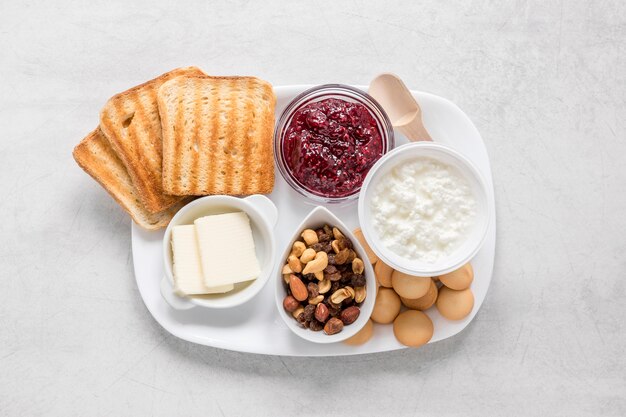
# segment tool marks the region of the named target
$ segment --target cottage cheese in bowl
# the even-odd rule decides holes
[[[364,236],[374,252],[388,265],[405,274],[417,276],[438,276],[457,269],[472,259],[483,244],[492,212],[488,203],[486,185],[480,172],[467,158],[447,146],[431,142],[416,142],[401,146],[384,155],[371,169],[364,182],[359,196],[358,209],[360,223]]]
[[[456,168],[428,157],[416,157],[397,166],[382,177],[373,191],[371,201],[372,224],[383,245],[403,257],[433,263],[452,253],[468,237],[476,216],[476,200],[472,190]]]

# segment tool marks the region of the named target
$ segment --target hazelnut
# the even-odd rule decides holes
[[[355,320],[356,321],[360,314],[360,310],[359,307],[355,306],[351,306],[343,310],[339,315],[340,320],[346,325],[352,324]]]
[[[283,305],[284,309],[288,312],[292,313],[297,310],[300,305],[300,303],[291,295],[289,295],[284,298]]]
[[[323,303],[318,303],[315,312],[315,318],[320,322],[325,323],[328,318],[330,313],[328,307]]]
[[[339,319],[335,317],[334,317],[329,320],[328,321],[324,327],[324,331],[327,335],[331,335],[336,334],[342,331],[344,325],[342,321]]]

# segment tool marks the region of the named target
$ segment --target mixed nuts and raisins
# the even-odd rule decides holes
[[[344,326],[352,324],[360,316],[360,306],[366,297],[366,283],[363,260],[358,258],[351,241],[337,228],[325,225],[315,230],[306,228],[302,233],[300,239],[295,242],[282,271],[287,294],[283,301],[283,308],[292,315],[300,325],[313,331],[323,331],[329,335],[341,332]]]

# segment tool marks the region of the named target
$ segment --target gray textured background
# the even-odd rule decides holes
[[[309,415],[614,415],[626,415],[625,292],[626,251],[625,74],[626,7],[623,1],[528,1],[380,2],[346,1],[228,2],[185,1],[174,9],[154,0],[137,2],[1,2],[0,8],[0,279],[0,415],[160,416]],[[129,218],[71,161],[71,148],[97,124],[98,111],[110,95],[174,67],[193,64],[215,74],[252,74],[280,84],[338,82],[365,84],[380,71],[398,72],[409,86],[449,98],[467,112],[482,133],[492,160],[498,213],[498,241],[494,277],[487,299],[473,323],[457,337],[419,349],[349,358],[299,359],[246,355],[189,344],[168,335],[150,316],[139,297],[132,271]]]

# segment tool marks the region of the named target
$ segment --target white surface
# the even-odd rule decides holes
[[[626,215],[626,140],[626,5],[620,1],[607,1],[401,2],[325,1],[211,2],[191,0],[173,7],[158,1],[96,1],[0,2],[0,236],[0,414],[4,416],[255,416],[340,414],[358,416],[479,416],[490,415],[620,416],[626,414],[626,322]],[[171,68],[194,63],[215,74],[256,74],[276,84],[346,82],[366,84],[377,72],[398,72],[410,87],[444,96],[459,105],[477,125],[490,154],[497,199],[498,237],[494,277],[483,306],[471,324],[460,335],[419,349],[352,357],[305,359],[242,354],[192,344],[169,335],[155,322],[141,301],[133,275],[128,217],[71,161],[71,148],[97,124],[99,110],[110,95]]]
[[[372,168],[364,182],[358,205],[359,217],[364,235],[374,252],[388,265],[399,271],[412,275],[428,277],[439,276],[457,270],[474,258],[489,235],[486,249],[490,258],[494,258],[495,238],[495,210],[492,179],[488,158],[480,135],[464,113],[455,106],[444,101],[438,110],[458,115],[458,123],[450,117],[443,127],[438,129],[435,122],[430,123],[429,128],[442,131],[440,138],[434,138],[448,144],[426,141],[407,144],[380,159]],[[395,168],[407,163],[411,163],[420,157],[430,158],[451,167],[463,176],[466,186],[467,194],[472,197],[471,222],[459,239],[458,246],[448,253],[440,252],[441,256],[436,262],[428,262],[422,259],[411,260],[387,246],[373,220],[377,215],[384,225],[384,211],[375,214],[373,200],[381,183]],[[447,203],[452,212],[446,221],[450,222],[454,219],[455,211],[460,212],[459,203],[449,199]],[[425,240],[439,234],[449,233],[445,230],[431,230],[424,236],[419,236]],[[491,277],[492,263],[488,271],[480,271],[479,278]],[[392,187],[407,186],[400,180],[392,183]],[[433,109],[428,109],[429,114],[437,114]],[[485,294],[481,294],[479,306]],[[413,181],[418,177],[413,173]],[[413,230],[414,236],[420,234]],[[410,231],[412,226],[406,225]],[[427,249],[427,244],[421,247]]]
[[[162,299],[171,300],[169,296],[162,297],[160,281],[163,271],[159,267],[166,256],[166,275],[171,276],[169,238],[165,239],[162,247],[159,243],[163,233],[143,231],[133,225],[132,242],[134,267],[139,290],[148,309],[158,322],[171,333],[186,340],[206,345],[254,353],[303,356],[345,355],[393,350],[402,348],[393,335],[392,326],[375,326],[375,338],[366,344],[357,347],[341,344],[320,346],[308,344],[291,333],[280,319],[275,308],[274,281],[245,305],[226,311],[205,311],[194,309],[183,312],[172,308]],[[480,135],[465,114],[452,103],[442,98],[429,94],[413,92],[423,109],[425,123],[434,132],[440,133],[435,139],[465,156],[480,170],[485,182],[484,212],[494,212],[493,189],[488,157]],[[496,235],[494,217],[485,222],[484,235],[488,236],[482,248],[472,260],[476,278],[471,287],[475,297],[475,304],[471,314],[462,320],[452,321],[444,319],[435,308],[429,309],[428,314],[432,318],[435,329],[431,342],[435,342],[457,334],[469,324],[479,309],[486,295],[492,276]],[[295,233],[301,232],[303,222],[316,203],[305,199],[288,185],[288,183],[277,173],[274,190],[270,197],[278,209],[278,222],[275,228],[276,243],[280,247],[292,242]],[[351,231],[358,226],[357,201],[348,204],[326,205]],[[311,86],[277,86],[275,90],[277,98],[276,110],[279,114],[296,96]],[[205,202],[225,197],[206,197],[186,206],[174,218],[172,223],[187,223],[198,216],[197,207],[203,207]],[[224,296],[212,295],[205,299],[193,298],[192,303],[222,305],[230,299],[239,297],[236,293]],[[281,258],[276,257],[272,265],[277,271],[287,257],[283,254]],[[395,145],[402,145],[408,141],[398,134]],[[260,279],[250,285],[259,291]],[[318,340],[325,335],[318,333],[310,336]],[[256,232],[254,240],[260,242],[262,234]],[[264,258],[264,273],[270,267]],[[248,292],[253,288],[247,288],[240,292]],[[424,146],[434,147],[431,142]]]

